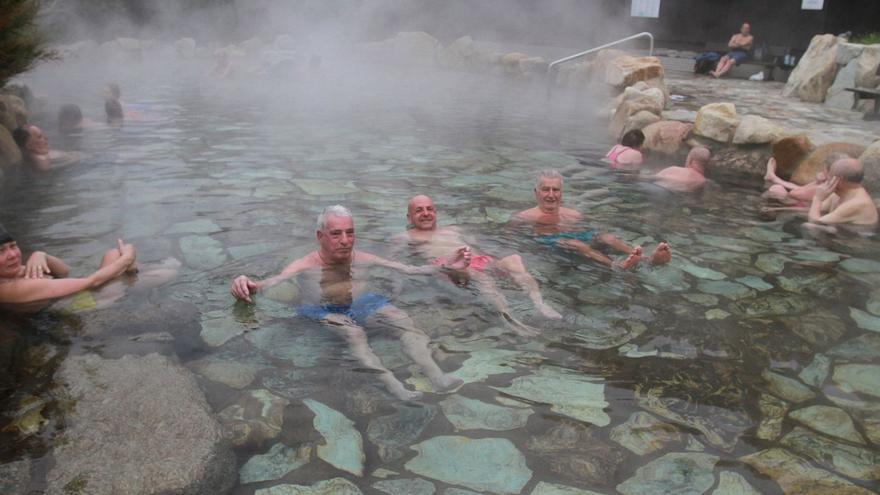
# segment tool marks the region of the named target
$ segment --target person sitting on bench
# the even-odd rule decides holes
[[[746,22],[742,24],[740,32],[733,35],[727,46],[732,50],[720,59],[715,70],[710,72],[713,77],[720,78],[731,70],[734,66],[742,63],[749,58],[749,52],[752,48],[754,43],[754,38],[750,31],[750,24]]]

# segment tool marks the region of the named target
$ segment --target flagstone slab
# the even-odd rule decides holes
[[[305,399],[304,403],[315,415],[313,422],[315,429],[319,431],[324,438],[325,442],[317,447],[317,456],[337,468],[358,476],[363,476],[365,458],[362,436],[355,428],[353,422],[339,412],[313,399]]]
[[[802,427],[796,427],[781,439],[781,444],[793,451],[806,457],[822,467],[856,479],[869,480],[880,480],[880,454],[866,448],[840,443],[814,433]]]
[[[433,405],[415,404],[394,404],[396,411],[391,414],[372,419],[367,426],[367,434],[369,439],[377,448],[380,458],[387,463],[401,458],[407,453],[407,447],[418,439],[426,427],[435,417],[437,408]]]
[[[453,395],[439,403],[446,417],[457,430],[464,430],[481,429],[497,431],[513,430],[525,426],[533,411],[531,409],[511,408],[486,403],[478,400],[466,398],[459,395]]]
[[[831,361],[828,357],[822,354],[816,354],[810,364],[802,370],[798,376],[806,384],[819,388],[827,377],[830,371]]]
[[[677,427],[661,421],[655,417],[645,412],[634,412],[627,421],[613,428],[610,434],[610,439],[620,444],[637,455],[646,455],[664,448],[667,444],[681,441],[681,435]]]
[[[426,480],[418,478],[413,478],[409,479],[398,479],[381,481],[371,485],[378,490],[389,495],[434,495],[436,490],[434,484]]]
[[[768,370],[764,370],[761,375],[767,383],[769,391],[778,397],[793,403],[800,403],[814,398],[816,394],[806,386],[794,379]]]
[[[610,417],[602,410],[608,406],[604,396],[604,384],[600,379],[577,372],[554,367],[541,367],[533,374],[515,378],[509,387],[492,387],[498,391],[511,396],[543,404],[551,404],[552,411],[599,426],[607,426],[610,422]]]
[[[788,415],[793,419],[821,433],[853,442],[859,444],[864,444],[864,441],[856,430],[852,419],[844,410],[834,407],[822,405],[815,405],[793,411]]]
[[[724,471],[720,473],[718,486],[712,491],[712,495],[761,495],[761,493],[750,484],[744,477],[737,473],[729,471]]]
[[[781,448],[773,448],[743,457],[741,460],[775,481],[783,490],[786,495],[870,495],[871,492],[829,472],[812,466],[808,461]]]
[[[604,495],[590,490],[588,490],[575,488],[573,487],[556,484],[541,481],[535,486],[530,495]]]
[[[276,480],[282,478],[310,461],[312,450],[311,446],[305,445],[298,449],[290,448],[281,443],[277,443],[271,447],[267,453],[253,456],[243,465],[239,472],[239,479],[241,484],[245,484]]]
[[[880,365],[868,364],[846,364],[835,366],[833,374],[833,381],[840,385],[844,390],[858,392],[876,397],[880,397]]]
[[[351,482],[343,478],[335,478],[318,482],[310,486],[288,484],[278,485],[272,487],[256,490],[253,495],[363,495],[363,493]]]
[[[504,494],[519,494],[532,476],[532,471],[527,467],[525,457],[509,440],[498,438],[473,439],[460,436],[438,436],[413,446],[418,455],[405,464],[405,468],[416,474],[454,485],[459,485],[473,490]]]
[[[719,457],[701,453],[669,453],[637,469],[635,476],[617,486],[617,490],[625,495],[653,495],[663,493],[674,493],[682,495],[699,495],[705,493],[716,482],[713,471]]]

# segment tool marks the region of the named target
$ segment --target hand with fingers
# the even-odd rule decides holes
[[[26,278],[36,279],[37,278],[43,278],[48,275],[51,275],[51,270],[48,265],[48,258],[45,252],[38,251],[31,254],[27,261],[25,273]]]
[[[252,303],[251,294],[255,294],[258,288],[257,284],[245,275],[241,275],[232,281],[230,293],[237,299],[248,303]]]
[[[823,202],[834,193],[840,182],[840,177],[834,176],[823,182],[819,185],[815,193],[815,197],[818,201]]]

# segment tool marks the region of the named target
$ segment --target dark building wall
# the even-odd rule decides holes
[[[836,34],[849,30],[858,34],[880,30],[880,0],[825,0],[825,9],[820,11],[801,10],[801,0],[661,0],[660,19],[630,18],[631,0],[403,0],[389,2],[387,9],[379,8],[373,12],[372,29],[367,31],[374,36],[404,30],[424,30],[436,36],[446,43],[466,34],[485,40],[586,48],[624,37],[640,31],[652,31],[661,46],[687,48],[698,48],[708,41],[725,43],[744,21],[749,21],[758,42],[773,46],[806,48],[814,35],[828,33]]]

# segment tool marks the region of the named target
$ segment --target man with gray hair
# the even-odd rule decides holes
[[[629,269],[642,261],[642,248],[629,246],[611,233],[598,233],[592,229],[576,230],[583,216],[575,210],[561,207],[563,179],[559,172],[554,170],[544,170],[539,173],[534,191],[537,206],[520,212],[512,216],[513,221],[533,224],[540,243],[555,247],[561,247],[574,250],[586,257],[612,268]],[[648,261],[654,265],[666,264],[671,258],[671,252],[667,243],[660,242]],[[628,255],[624,260],[615,261],[595,248],[593,244],[601,244],[613,250]]]
[[[878,215],[877,208],[872,198],[862,185],[863,175],[863,169],[861,163],[855,158],[844,158],[834,162],[829,171],[829,178],[818,186],[809,210],[809,221],[814,224],[827,224],[867,226],[876,226],[878,222]]]
[[[251,303],[252,295],[265,288],[298,276],[300,284],[306,288],[301,293],[314,299],[307,304],[300,305],[297,309],[298,314],[326,324],[346,339],[352,353],[363,366],[378,371],[380,379],[391,393],[403,400],[417,399],[422,394],[407,389],[381,362],[369,345],[364,327],[378,323],[387,325],[398,332],[405,352],[420,366],[438,393],[453,390],[463,384],[462,380],[445,374],[431,357],[428,336],[418,328],[406,313],[392,305],[383,295],[366,290],[369,267],[377,266],[390,268],[409,274],[428,274],[443,270],[462,270],[470,263],[470,249],[465,246],[457,247],[440,266],[417,267],[387,260],[365,252],[355,250],[355,229],[351,213],[344,206],[336,205],[324,209],[318,218],[316,236],[320,248],[292,262],[279,274],[262,281],[253,280],[245,275],[238,276],[232,281],[231,292],[236,299]]]

